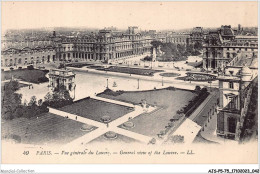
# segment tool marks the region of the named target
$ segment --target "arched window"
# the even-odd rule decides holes
[[[8,59],[5,59],[5,66],[8,66]]]
[[[14,65],[13,64],[13,60],[11,58],[10,60],[10,66]]]
[[[230,58],[230,53],[228,51],[227,56],[227,58]]]

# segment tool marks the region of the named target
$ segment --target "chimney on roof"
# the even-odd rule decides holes
[[[241,24],[238,24],[238,31],[241,31]]]

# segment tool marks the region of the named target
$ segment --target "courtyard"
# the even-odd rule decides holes
[[[84,72],[76,72],[76,77],[75,82],[77,85],[75,93],[76,97],[73,104],[57,109],[65,113],[60,115],[56,113],[50,114],[52,115],[56,114],[63,117],[59,118],[62,119],[70,114],[75,115],[68,120],[80,123],[81,125],[71,124],[72,133],[73,135],[68,139],[62,140],[58,139],[57,142],[71,143],[75,142],[79,144],[86,143],[94,144],[98,142],[106,142],[123,144],[127,144],[128,142],[139,143],[141,142],[146,143],[156,136],[168,126],[172,119],[177,119],[175,117],[178,110],[188,105],[191,100],[198,95],[192,90],[179,89],[173,87],[167,88],[170,84],[165,83],[164,87],[162,90],[163,84],[160,82],[145,80],[141,80],[134,78],[128,78],[113,76],[106,74],[99,74]],[[37,92],[37,99],[43,98],[48,91],[47,83],[37,85],[34,85],[34,89],[25,88],[21,88],[18,92],[23,94],[23,97],[27,98]],[[23,137],[23,143],[33,143],[39,141],[39,143],[43,142],[47,139],[52,139],[51,135],[46,135],[45,139],[38,139],[34,138],[30,141]],[[142,100],[144,100],[155,109],[146,113],[141,107]],[[91,130],[90,132],[82,131],[81,128],[84,124],[95,126],[95,130]],[[110,139],[104,136],[108,131],[115,131],[117,137]],[[114,91],[111,93],[102,93],[106,88],[107,86]],[[168,74],[166,72],[166,76],[174,76],[179,74],[172,73]],[[117,104],[119,101],[127,103],[125,104]],[[58,124],[53,126],[53,129],[57,129]],[[130,104],[135,105],[135,109],[131,106],[129,107]],[[104,123],[104,117],[109,118]],[[112,100],[114,101],[104,101],[106,99]],[[74,118],[78,114],[78,120]],[[109,127],[105,124],[109,123]],[[66,136],[66,131],[63,135]],[[97,97],[94,96],[98,93]],[[124,91],[126,89],[129,91]]]

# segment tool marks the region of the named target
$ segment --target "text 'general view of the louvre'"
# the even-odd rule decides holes
[[[201,144],[205,145],[244,144],[257,141],[258,131],[258,27],[244,26],[243,21],[236,25],[222,24],[217,27],[204,27],[203,23],[184,29],[178,29],[170,28],[166,30],[144,29],[139,26],[130,26],[123,28],[107,26],[103,28],[73,27],[59,27],[32,29],[8,29],[2,36],[1,49],[1,117],[2,141],[15,144],[59,146],[80,147],[97,146],[102,144],[111,145],[125,145],[138,144],[148,146],[168,146]]]

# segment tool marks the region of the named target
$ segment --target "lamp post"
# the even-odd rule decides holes
[[[212,81],[209,80],[208,82],[210,86],[210,93],[211,91],[211,85]]]
[[[107,87],[106,87],[108,90],[108,77],[107,80]]]
[[[73,99],[75,99],[75,94],[76,84],[74,84],[74,95]]]
[[[164,86],[163,76],[162,79],[162,86]]]

